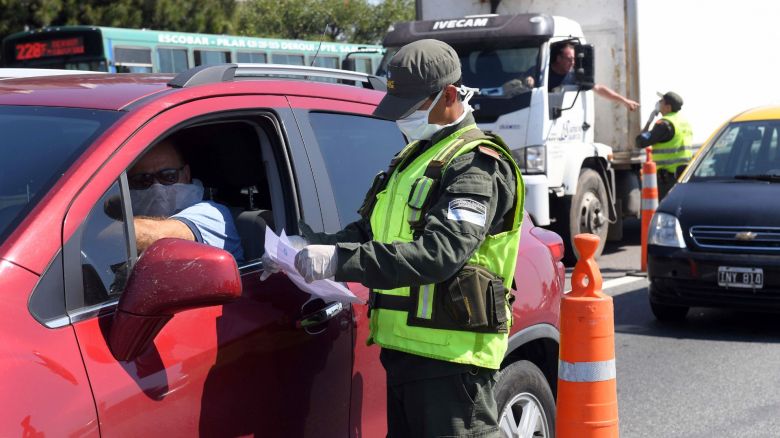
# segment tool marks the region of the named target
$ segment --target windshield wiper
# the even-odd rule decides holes
[[[744,174],[742,175],[735,175],[734,177],[735,179],[750,180],[755,180],[773,182],[780,182],[780,174],[756,174],[754,175]]]

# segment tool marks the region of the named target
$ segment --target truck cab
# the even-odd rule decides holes
[[[419,39],[432,38],[447,42],[456,50],[461,60],[464,84],[481,90],[470,102],[475,109],[474,116],[481,129],[500,135],[512,149],[512,153],[523,173],[526,187],[526,208],[536,225],[552,227],[564,237],[569,255],[573,255],[573,236],[583,232],[600,235],[602,244],[606,240],[609,221],[615,219],[613,188],[614,175],[609,160],[612,150],[609,146],[594,142],[592,127],[594,123],[593,82],[593,58],[579,24],[567,18],[541,14],[495,15],[490,14],[448,19],[396,23],[384,38],[383,44],[387,50],[379,71],[381,76],[387,63],[400,46]],[[576,54],[576,64],[570,80],[557,87],[549,89],[552,70],[551,48],[570,43]]]

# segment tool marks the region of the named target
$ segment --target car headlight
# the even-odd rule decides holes
[[[523,174],[544,174],[546,170],[546,148],[543,144],[539,146],[530,146],[513,150],[512,154],[516,161],[520,169]]]
[[[648,232],[648,244],[671,247],[682,248],[686,247],[679,221],[675,216],[666,213],[656,212],[652,218]]]

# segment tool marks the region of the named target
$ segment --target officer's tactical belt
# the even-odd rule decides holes
[[[409,312],[411,305],[410,297],[406,296],[400,296],[377,293],[373,291],[370,291],[369,296],[369,301],[368,303],[369,309],[384,309]]]

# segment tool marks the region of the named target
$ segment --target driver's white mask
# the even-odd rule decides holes
[[[203,200],[204,190],[202,183],[196,179],[191,184],[181,183],[177,183],[169,185],[164,185],[157,183],[152,184],[149,188],[142,190],[130,190],[131,203],[134,215],[148,216],[153,217],[169,217],[188,207],[189,207]]]

